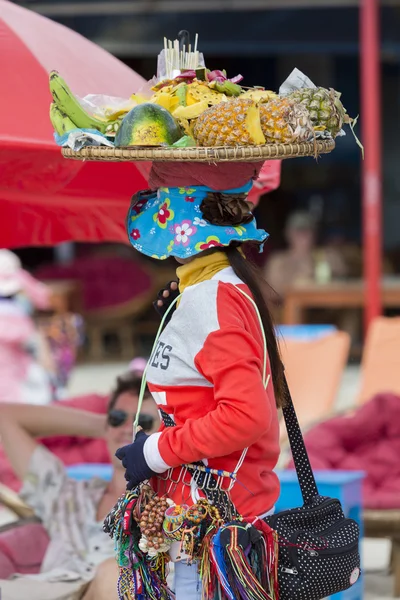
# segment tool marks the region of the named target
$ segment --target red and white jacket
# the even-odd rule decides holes
[[[159,339],[157,346],[151,358],[147,374],[149,388],[159,408],[172,417],[176,427],[161,426],[160,432],[150,436],[144,447],[146,461],[152,470],[160,474],[171,468],[203,460],[211,468],[230,472],[234,471],[244,448],[249,447],[245,459],[238,473],[238,480],[231,492],[231,499],[242,516],[262,515],[273,507],[279,495],[279,481],[274,471],[279,455],[279,423],[271,377],[265,390],[263,382],[263,343],[259,320],[252,304],[235,287],[240,286],[249,295],[249,291],[229,267],[221,270],[210,279],[185,288],[178,307]],[[187,488],[179,484],[170,486],[169,494],[177,504],[188,500]],[[172,473],[172,480],[178,481],[180,468]],[[267,375],[271,371],[267,361]]]

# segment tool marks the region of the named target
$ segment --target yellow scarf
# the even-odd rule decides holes
[[[188,287],[210,279],[220,271],[230,266],[228,258],[224,252],[213,252],[215,253],[197,257],[185,264],[177,268],[177,274],[179,281],[179,289],[181,294]]]

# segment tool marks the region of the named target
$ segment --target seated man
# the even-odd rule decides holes
[[[267,281],[278,294],[284,296],[286,291],[298,282],[313,281],[324,283],[332,279],[347,277],[347,266],[339,249],[334,247],[317,247],[316,242],[316,225],[311,215],[306,212],[299,211],[291,214],[286,225],[285,233],[288,245],[288,249],[273,253],[267,264],[265,276]]]
[[[101,415],[62,406],[43,406],[0,404],[0,437],[6,453],[16,473],[22,481],[21,498],[33,508],[47,530],[50,541],[39,575],[22,575],[12,580],[0,580],[1,600],[18,600],[22,598],[33,600],[109,600],[118,599],[116,586],[118,575],[114,554],[114,543],[102,530],[103,520],[120,496],[124,494],[126,487],[123,464],[114,456],[117,449],[131,442],[133,418],[137,409],[141,379],[136,372],[131,371],[117,379],[116,386],[110,398],[107,415]],[[103,437],[107,444],[114,469],[111,481],[107,482],[97,478],[87,481],[76,481],[69,478],[61,461],[34,438],[63,435],[98,438]],[[143,403],[142,416],[143,427],[148,431],[158,430],[159,420],[157,408],[150,395],[146,395]]]

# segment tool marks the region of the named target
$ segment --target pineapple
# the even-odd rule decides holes
[[[300,89],[290,94],[290,98],[306,107],[309,112],[312,123],[316,130],[326,130],[330,132],[333,138],[337,136],[341,129],[344,123],[350,123],[351,121],[340,99],[340,93],[332,89],[320,88],[306,88]]]
[[[194,101],[206,101],[208,105],[212,106],[218,104],[222,102],[227,101],[226,95],[215,90],[209,87],[207,83],[195,80],[191,83],[187,85],[187,104],[191,104]]]
[[[268,102],[270,100],[278,96],[274,91],[252,88],[241,94],[240,97],[242,99],[248,98],[260,103]]]
[[[200,116],[204,111],[208,109],[208,105],[206,101],[200,101],[195,103],[188,106],[178,106],[173,112],[174,118],[179,119],[188,119],[186,120],[194,119]]]
[[[213,106],[200,115],[195,124],[194,129],[194,136],[199,146],[222,146],[257,145],[265,143],[265,138],[261,129],[260,116],[260,110],[257,104],[253,100],[236,98]]]
[[[300,104],[295,103],[292,99],[278,97],[264,104],[260,104],[261,127],[267,143],[287,143],[307,141],[313,137],[314,133],[312,125],[307,109]]]

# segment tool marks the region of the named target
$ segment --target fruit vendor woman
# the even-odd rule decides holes
[[[237,480],[228,494],[237,511],[245,517],[266,515],[272,511],[279,494],[279,483],[274,471],[279,453],[278,409],[283,397],[283,371],[270,315],[263,294],[263,283],[257,270],[245,257],[247,244],[263,245],[269,234],[258,228],[246,198],[262,165],[258,163],[221,163],[214,165],[195,163],[153,163],[150,184],[154,192],[142,192],[134,197],[127,217],[127,229],[132,246],[144,254],[161,260],[173,256],[179,264],[177,271],[181,296],[172,317],[162,332],[149,363],[147,378],[150,390],[160,410],[164,423],[159,432],[151,435],[139,431],[134,442],[116,452],[125,467],[129,489],[148,479],[159,496],[165,495],[177,504],[193,505],[204,494],[213,503],[219,494],[210,495],[210,489],[199,484],[183,466],[201,461],[210,468],[227,474],[237,472]],[[175,563],[175,590],[177,600],[200,600],[201,594],[198,565],[182,560]],[[262,331],[255,307],[238,289],[254,299],[260,314],[268,349],[266,386],[263,380],[264,354]],[[227,491],[233,480],[225,475],[218,478],[218,485]]]

